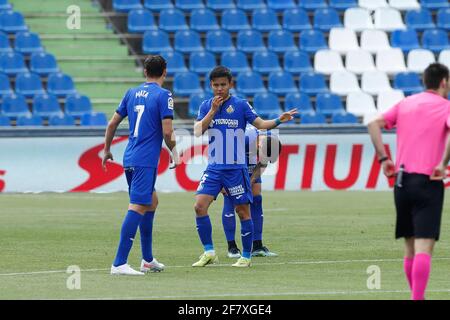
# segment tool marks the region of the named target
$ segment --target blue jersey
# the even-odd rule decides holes
[[[228,100],[224,102],[215,115],[208,129],[209,140],[208,161],[208,168],[219,170],[242,169],[246,169],[247,165],[245,159],[245,130],[247,123],[252,124],[258,116],[254,110],[246,100],[231,96]],[[197,121],[202,120],[210,110],[213,99],[212,98],[203,102],[200,106]]]
[[[163,139],[162,126],[162,120],[166,118],[173,118],[173,108],[174,104],[171,92],[162,88],[156,83],[143,83],[138,87],[129,89],[123,99],[116,112],[123,117],[128,117],[130,130],[129,141],[124,154],[123,167],[148,167],[157,168]]]

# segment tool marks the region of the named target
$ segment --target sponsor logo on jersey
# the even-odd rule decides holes
[[[212,125],[226,125],[231,128],[237,128],[239,125],[239,121],[235,119],[215,119],[214,121],[213,119]]]
[[[136,98],[142,97],[147,98],[147,97],[149,93],[149,92],[142,90],[138,92],[136,92]]]
[[[229,188],[229,192],[230,196],[234,197],[234,196],[238,196],[245,193],[245,190],[243,186],[241,185],[237,185],[239,186],[236,186]],[[235,198],[238,199],[237,197]]]

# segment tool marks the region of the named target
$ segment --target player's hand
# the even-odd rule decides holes
[[[221,105],[223,104],[224,100],[221,96],[215,96],[212,101],[211,108],[212,111],[217,112]]]
[[[433,171],[432,175],[430,176],[430,180],[442,180],[446,178],[446,166],[442,164],[436,166]]]
[[[113,156],[111,152],[109,151],[104,151],[104,153],[102,161],[102,167],[105,172],[106,170],[106,164],[108,160],[113,160]]]
[[[383,172],[385,175],[385,176],[389,178],[394,176],[395,172],[395,165],[393,161],[389,159],[382,163]]]
[[[174,148],[172,151],[171,155],[171,159],[169,169],[175,169],[181,162],[180,156],[179,155],[176,149]]]
[[[296,108],[286,112],[282,113],[279,118],[282,123],[287,122],[293,119],[295,114],[298,114],[298,112]]]

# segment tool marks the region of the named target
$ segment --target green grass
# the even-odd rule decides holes
[[[164,272],[143,277],[113,277],[108,274],[116,249],[121,223],[127,207],[127,193],[101,194],[2,194],[0,198],[0,251],[2,255],[0,262],[0,299],[97,299],[101,298],[192,299],[409,299],[409,294],[402,270],[402,242],[393,240],[394,211],[391,193],[333,192],[266,192],[264,196],[265,220],[264,240],[267,246],[280,255],[275,258],[254,258],[252,268],[242,270],[230,267],[234,260],[226,258],[226,243],[221,227],[221,197],[210,209],[213,226],[213,237],[220,261],[219,265],[196,269],[190,267],[202,251],[195,227],[192,193],[160,194],[160,205],[155,219],[154,238],[154,255],[168,267]],[[450,279],[448,275],[450,264],[450,224],[445,214],[449,207],[447,202],[444,211],[441,240],[438,244],[435,252],[427,299],[450,299]],[[69,265],[78,265],[81,269],[81,290],[67,290],[66,283],[68,276],[65,271]],[[366,285],[368,277],[366,270],[371,264],[381,267],[381,290],[369,290]],[[138,235],[128,263],[137,267],[140,260],[140,244]],[[21,273],[60,270],[54,273],[26,274]]]

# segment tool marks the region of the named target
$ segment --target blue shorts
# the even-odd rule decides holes
[[[250,180],[247,169],[220,170],[208,169],[203,173],[196,194],[205,194],[210,195],[216,198],[223,187],[232,200],[234,205],[253,203],[252,189],[250,184]]]
[[[157,168],[145,167],[128,167],[124,168],[129,190],[130,204],[151,205],[152,203],[152,193],[153,195],[157,174]]]

